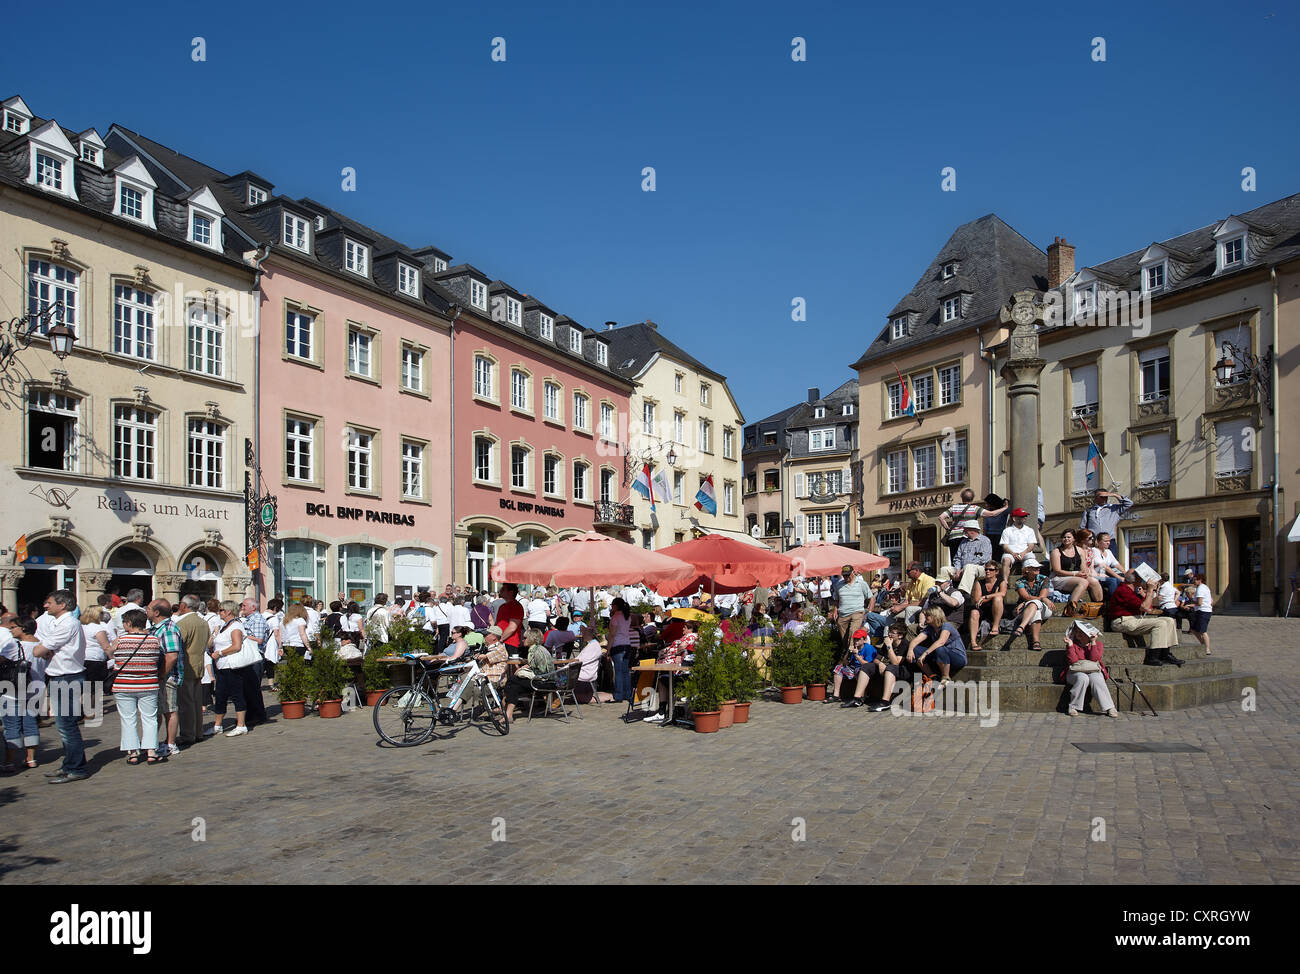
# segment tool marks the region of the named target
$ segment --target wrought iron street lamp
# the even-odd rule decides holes
[[[0,325],[0,375],[8,370],[19,352],[31,346],[35,340],[44,336],[48,339],[51,351],[61,360],[66,359],[76,342],[75,330],[63,322],[63,305],[60,300],[47,305],[38,312],[15,317]],[[52,319],[56,324],[48,326]]]
[[[782,526],[784,541],[784,550],[788,550],[790,545],[790,541],[794,528],[793,524],[788,518],[783,522]]]
[[[1273,352],[1271,347],[1262,359],[1251,353],[1248,349],[1240,348],[1231,342],[1225,341],[1222,346],[1221,357],[1213,367],[1213,371],[1220,386],[1232,385],[1234,378],[1244,372],[1247,378],[1256,389],[1271,413],[1273,409],[1273,388],[1271,371],[1273,359]]]

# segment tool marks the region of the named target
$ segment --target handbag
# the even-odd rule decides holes
[[[17,683],[20,674],[26,676],[30,671],[30,661],[26,659],[23,653],[21,642],[15,640],[19,655],[17,661],[6,657],[0,657],[0,681],[11,683]]]
[[[116,679],[119,674],[142,648],[144,643],[148,637],[142,635],[136,648],[122,665],[113,669],[108,675],[104,682],[104,693],[113,693]]]
[[[1088,660],[1084,659],[1070,664],[1068,668],[1070,672],[1083,673],[1088,673],[1101,672],[1101,665],[1098,661]]]

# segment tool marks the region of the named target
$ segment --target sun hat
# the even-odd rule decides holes
[[[960,522],[959,527],[964,530],[969,529],[981,530],[981,525],[977,520],[971,519]]]
[[[498,626],[492,625],[485,630],[485,635],[494,635],[499,638],[503,636],[503,630]]]
[[[1041,563],[1032,555],[1028,555],[1022,562],[1022,568],[1030,568],[1028,567],[1042,568]]]

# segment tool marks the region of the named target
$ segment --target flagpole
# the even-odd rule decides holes
[[[1107,464],[1103,453],[1093,437],[1092,431],[1084,418],[1080,416],[1080,420],[1089,438],[1090,443],[1097,449],[1098,456],[1104,469],[1111,480],[1112,488],[1120,486],[1120,482],[1114,478],[1113,472]]]

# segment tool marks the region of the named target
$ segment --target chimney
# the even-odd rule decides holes
[[[617,321],[605,320],[605,326],[607,330],[613,330],[617,325]]]
[[[644,323],[646,325],[653,330],[657,330],[657,323],[647,318]]]
[[[810,404],[815,402],[821,398],[819,388],[815,387],[810,387],[808,390],[807,402]]]
[[[1048,275],[1048,288],[1054,288],[1058,287],[1075,272],[1075,248],[1067,242],[1063,237],[1057,236],[1054,241],[1047,249]]]

